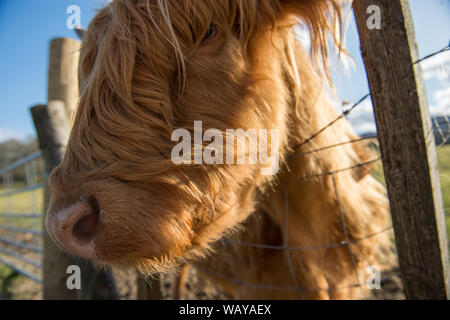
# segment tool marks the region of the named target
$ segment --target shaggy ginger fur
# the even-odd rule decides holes
[[[95,229],[89,235],[89,244],[95,249],[90,258],[101,263],[138,266],[146,274],[165,270],[184,261],[193,261],[235,298],[323,299],[361,298],[364,288],[351,287],[357,282],[365,283],[367,265],[380,264],[380,254],[389,248],[388,235],[382,234],[355,242],[390,225],[384,188],[363,168],[307,179],[311,176],[353,166],[374,158],[362,143],[347,144],[299,157],[295,155],[357,138],[346,121],[341,120],[307,143],[302,143],[337,117],[337,112],[325,95],[322,78],[315,72],[311,56],[327,59],[327,34],[338,35],[336,25],[341,14],[337,0],[117,0],[99,12],[90,25],[81,54],[81,74],[83,82],[79,106],[64,160],[50,177],[52,197],[47,223],[50,232],[61,247],[74,254],[68,239],[59,238],[52,230],[62,212],[79,201],[98,213]],[[275,176],[260,175],[260,165],[175,165],[170,158],[172,148],[171,133],[178,128],[185,128],[192,132],[196,120],[203,120],[203,129],[278,129],[280,136],[280,170]],[[320,249],[288,251],[256,248],[219,240],[224,237],[256,244],[302,247],[336,244],[346,240],[347,232],[354,261],[346,245]],[[312,43],[310,55],[296,39],[293,27],[299,18],[309,27]],[[213,274],[218,274],[255,285],[244,288]],[[278,290],[262,289],[257,286],[297,287],[302,290]],[[289,224],[284,218],[287,209]]]

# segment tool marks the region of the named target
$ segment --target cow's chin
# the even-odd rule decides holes
[[[118,223],[110,218],[105,217],[103,224],[94,243],[94,252],[92,259],[103,264],[108,264],[118,266],[130,266],[137,267],[143,270],[147,273],[155,271],[161,271],[162,267],[166,269],[177,264],[191,247],[193,231],[190,228],[190,221],[189,217],[182,218],[183,214],[178,214],[178,217],[174,216],[167,221],[164,219],[150,220],[140,223],[129,221],[122,223]]]

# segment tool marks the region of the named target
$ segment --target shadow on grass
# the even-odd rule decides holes
[[[16,271],[2,264],[0,264],[0,300],[10,300],[12,297],[12,293],[9,289],[11,285],[11,284],[19,275]]]

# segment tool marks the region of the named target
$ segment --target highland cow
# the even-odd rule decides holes
[[[338,114],[327,94],[324,83],[330,38],[339,45],[342,4],[335,0],[115,0],[99,12],[90,25],[83,43],[80,62],[81,96],[64,159],[50,176],[51,201],[46,220],[47,229],[57,244],[65,251],[104,264],[137,267],[147,275],[167,270],[186,262],[193,262],[233,298],[322,299],[362,298],[366,289],[364,285],[365,268],[372,264],[380,265],[389,259],[389,236],[378,232],[390,224],[385,189],[370,175],[367,167],[360,166],[353,170],[341,170],[371,160],[373,156],[363,142],[339,144],[357,138],[345,118],[323,130]],[[225,161],[213,164],[190,162],[174,163],[171,154],[176,143],[170,139],[174,130],[184,129],[193,134],[195,121],[202,121],[203,132],[212,127],[226,135],[226,129],[278,130],[279,171],[274,175],[260,174],[264,165],[260,163],[229,164]],[[309,50],[303,47],[293,29],[299,21],[308,27],[311,43]],[[208,148],[209,142],[203,140],[192,148]],[[338,146],[315,152],[310,151],[332,145]],[[262,247],[242,243],[267,245]]]

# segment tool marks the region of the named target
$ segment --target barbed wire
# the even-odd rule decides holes
[[[371,96],[371,93],[368,93],[363,96],[355,103],[349,108],[345,110],[337,117],[330,122],[321,129],[306,139],[301,143],[294,148],[297,149],[309,143],[319,135],[340,120],[347,117],[351,112],[355,109],[368,98]],[[415,65],[427,60],[437,55],[445,52],[450,50],[450,43],[443,48],[420,59],[412,63]],[[312,154],[315,150],[307,152]],[[339,146],[340,144],[335,145]],[[300,155],[296,155],[295,157]],[[447,122],[448,124],[448,119]]]
[[[319,177],[329,176],[333,176],[334,174],[363,167],[370,172],[373,170],[368,169],[366,166],[377,162],[381,160],[381,157],[378,157],[378,158],[361,163],[356,164],[352,166],[335,170],[307,176],[300,177],[300,178],[305,179],[311,179]]]
[[[348,244],[345,240],[338,243],[329,244],[327,245],[305,246],[292,246],[276,245],[272,245],[258,244],[241,241],[230,239],[223,238],[220,241],[236,244],[244,246],[263,249],[278,250],[288,250],[293,251],[298,250],[302,251],[311,250],[326,249],[339,247],[344,246]],[[378,231],[365,236],[366,237],[358,238],[349,241],[350,245],[351,244],[366,240],[393,229],[392,225]]]
[[[449,44],[440,50],[437,51],[425,56],[418,60],[413,63],[413,64],[417,64],[429,59],[430,58],[442,53],[443,53],[450,50],[450,41]]]
[[[330,122],[325,126],[314,134],[308,138],[306,139],[301,143],[296,146],[295,149],[297,149],[308,143],[309,143],[315,138],[325,131],[327,129],[333,125],[340,120],[344,118],[348,115],[358,106],[367,99],[370,95],[370,93],[362,97],[359,101],[354,104],[348,109],[343,111],[340,115]]]
[[[360,238],[354,239],[349,239],[348,229],[336,182],[335,175],[339,173],[360,168],[364,168],[369,172],[374,171],[366,166],[381,161],[381,156],[374,159],[351,166],[330,171],[307,176],[299,177],[301,179],[313,179],[321,177],[331,177],[340,217],[344,240],[339,242],[325,245],[303,246],[289,246],[289,210],[288,205],[289,201],[287,189],[284,190],[284,200],[285,210],[284,227],[285,231],[282,245],[276,245],[252,243],[228,238],[223,238],[219,241],[225,243],[261,249],[272,250],[280,250],[285,252],[290,275],[294,286],[277,286],[249,283],[240,280],[236,271],[228,259],[228,264],[234,278],[229,277],[204,267],[194,264],[193,265],[199,270],[239,286],[244,290],[247,288],[260,289],[279,291],[297,291],[302,299],[306,289],[308,292],[327,291],[334,291],[360,287],[363,297],[365,293],[361,286],[355,254],[352,252],[351,244],[366,240],[392,230],[393,226],[391,225]],[[356,280],[354,284],[337,288],[302,288],[299,283],[291,260],[291,252],[295,251],[329,249],[338,248],[343,246],[347,247]],[[311,142],[317,137],[340,120],[346,117],[367,99],[372,95],[368,92],[349,108],[345,110],[338,116],[316,132],[295,147],[294,151]],[[320,147],[294,155],[294,159],[302,157],[348,144],[356,143],[377,138],[377,134],[364,137],[357,138],[327,146]],[[449,119],[444,114],[444,121],[434,122],[433,131],[439,131],[445,144],[448,140],[448,129],[444,130],[440,126],[444,124],[449,124]],[[447,46],[414,62],[414,65],[418,64],[437,55],[450,50],[450,42]],[[384,185],[384,181],[374,175],[371,175]],[[248,296],[246,290],[243,296]],[[444,139],[443,132],[447,134]]]
[[[341,146],[348,144],[359,142],[366,140],[376,139],[378,137],[375,135],[371,135],[369,136],[363,137],[356,139],[351,140],[335,144],[309,151],[306,151],[302,153],[298,154],[293,157],[294,159],[302,157],[306,155],[322,151]]]

